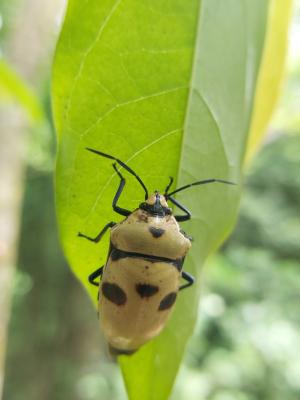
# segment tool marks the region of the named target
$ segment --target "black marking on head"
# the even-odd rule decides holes
[[[126,294],[121,287],[114,283],[104,282],[103,281],[102,288],[102,292],[104,296],[105,297],[110,301],[119,306],[125,304],[127,300],[127,298]]]
[[[176,292],[172,292],[170,293],[164,297],[160,303],[158,310],[161,311],[166,310],[172,307],[172,306],[175,302],[177,295],[177,293]]]
[[[144,284],[138,283],[140,284],[136,284],[136,290],[137,292],[140,296],[142,298],[147,297],[145,298],[150,297],[156,294],[159,290],[158,286],[156,286],[149,284]]]
[[[113,261],[118,261],[119,259],[128,258],[141,258],[151,263],[162,262],[166,263],[171,264],[180,272],[182,268],[184,261],[185,257],[184,257],[177,259],[172,259],[164,257],[144,254],[140,253],[133,252],[129,252],[122,250],[117,249],[111,242],[110,252],[109,256],[112,262]]]
[[[130,350],[126,349],[120,349],[116,348],[109,344],[109,348],[110,354],[114,356],[125,355],[131,355],[135,353],[138,349],[134,349]]]
[[[154,238],[158,238],[162,236],[165,232],[165,230],[161,228],[157,228],[152,226],[150,226],[149,229],[150,232]]]
[[[140,204],[139,207],[140,209],[145,211],[152,216],[157,216],[162,218],[166,216],[167,215],[172,215],[172,209],[168,207],[163,206],[159,203],[160,204],[157,204],[157,200],[155,204],[149,204],[146,202]]]

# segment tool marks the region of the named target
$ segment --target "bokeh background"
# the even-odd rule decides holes
[[[300,1],[296,0],[290,32],[287,70],[281,97],[263,146],[245,173],[244,191],[237,225],[231,237],[219,252],[209,260],[203,272],[203,292],[196,331],[190,343],[172,395],[172,400],[296,400],[300,398],[300,319],[299,304],[300,282],[300,111]],[[15,253],[16,263],[11,290],[12,296],[6,355],[3,400],[120,400],[126,397],[118,367],[109,357],[100,336],[96,313],[85,292],[70,272],[59,246],[55,216],[53,186],[53,172],[55,156],[55,137],[51,120],[49,89],[51,59],[64,5],[64,0],[0,0],[1,50],[20,74],[26,78],[37,91],[46,111],[49,123],[35,123],[33,128],[21,119],[20,125],[27,130],[21,152],[23,156],[19,182],[23,196],[20,218],[20,233]],[[1,118],[15,112],[9,104],[9,112]]]

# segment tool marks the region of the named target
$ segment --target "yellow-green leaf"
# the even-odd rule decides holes
[[[4,59],[0,59],[0,104],[5,104],[13,102],[19,104],[23,108],[30,119],[35,122],[42,120],[43,116],[43,111],[36,95],[32,89],[29,86],[13,69]]]
[[[279,96],[282,82],[284,76],[286,56],[288,43],[287,37],[292,7],[292,0],[270,0],[267,30],[262,61],[259,73],[250,130],[245,161],[248,163],[258,149],[262,141],[264,136],[267,132],[267,128]]]

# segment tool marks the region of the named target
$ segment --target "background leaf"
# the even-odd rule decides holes
[[[121,219],[111,211],[111,202],[119,182],[109,161],[88,153],[83,149],[87,146],[110,153],[126,162],[141,175],[149,188],[163,190],[170,175],[178,178],[178,185],[203,178],[214,177],[225,178],[241,182],[240,173],[249,127],[257,74],[261,58],[269,3],[258,0],[208,0],[184,2],[180,0],[160,1],[112,0],[80,2],[70,0],[64,25],[56,52],[53,85],[53,107],[59,142],[56,182],[58,217],[61,237],[67,257],[74,272],[86,287],[96,305],[97,291],[89,286],[87,280],[88,275],[105,262],[109,235],[97,246],[77,237],[78,230],[90,235],[96,235],[107,221]],[[205,257],[219,245],[231,228],[235,219],[240,188],[218,184],[183,192],[178,198],[192,210],[193,220],[184,228],[196,238],[184,268],[197,275],[197,285],[181,294],[169,324],[160,336],[146,345],[132,357],[119,357],[130,399],[158,400],[167,398],[180,363],[186,342],[193,329],[198,304],[201,266]],[[143,192],[132,178],[128,177],[128,182],[120,204],[125,207],[134,209],[143,197]]]
[[[43,120],[43,111],[39,101],[36,95],[32,89],[28,85],[13,69],[4,59],[0,59],[0,104],[16,102],[20,104],[26,112],[28,116],[31,120],[35,122]]]
[[[287,49],[288,44],[287,37],[292,8],[292,0],[272,0],[270,3],[270,9],[268,17],[268,25],[265,42],[263,57],[258,79],[253,112],[246,155],[246,162],[250,161],[257,150],[264,136],[267,132],[267,128],[275,106],[278,99],[284,74]]]

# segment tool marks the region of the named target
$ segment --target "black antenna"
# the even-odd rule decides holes
[[[166,195],[168,192],[168,191],[170,188],[174,180],[174,178],[173,177],[169,177],[169,179],[170,179],[168,184],[164,192]]]
[[[121,166],[125,169],[136,178],[143,188],[145,192],[145,199],[149,198],[148,197],[148,191],[145,185],[139,176],[128,166],[125,163],[118,159],[112,156],[107,154],[90,148],[86,148],[86,150],[87,150],[101,156],[114,160]]]
[[[186,189],[190,187],[200,185],[216,182],[233,185],[236,185],[236,183],[220,179],[205,179],[207,180],[203,180],[188,184],[182,187],[177,189],[174,191],[170,193],[164,193],[168,196],[167,197]]]

